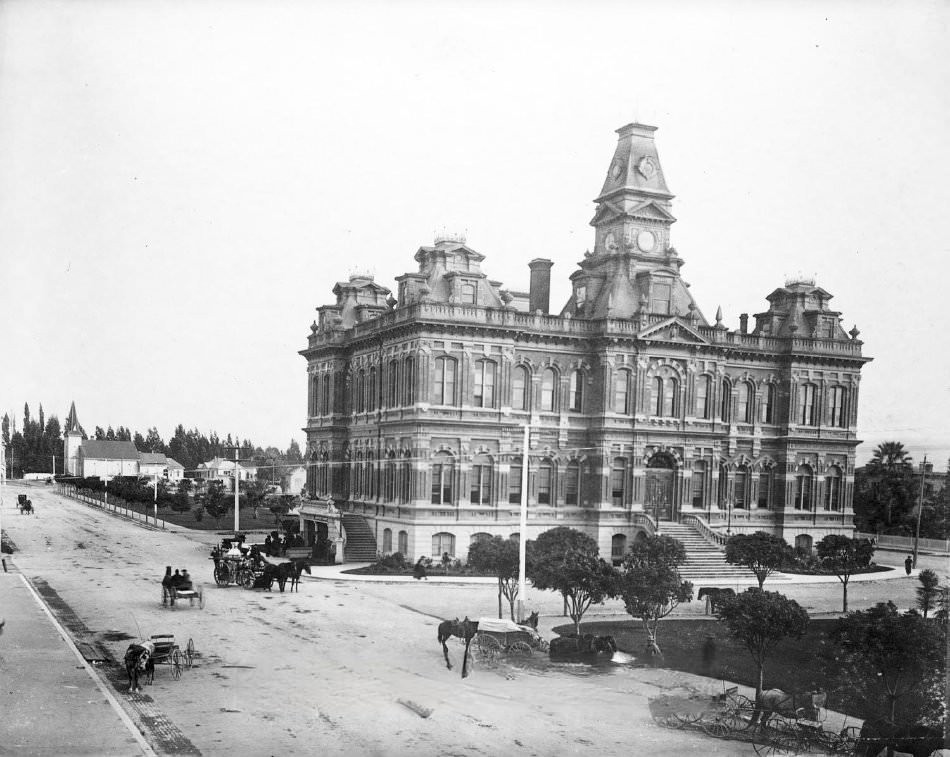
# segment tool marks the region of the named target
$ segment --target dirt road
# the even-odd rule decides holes
[[[32,488],[37,517],[21,516],[8,506],[3,525],[20,550],[13,559],[31,580],[45,582],[119,660],[132,637],[172,632],[182,644],[191,637],[201,657],[177,682],[162,665],[146,694],[202,754],[461,755],[685,754],[726,755],[753,753],[750,746],[659,728],[650,718],[647,701],[658,694],[693,687],[715,692],[720,683],[681,673],[624,667],[591,676],[569,669],[478,668],[468,679],[460,679],[461,647],[450,644],[456,669],[446,670],[435,634],[440,617],[495,615],[496,599],[493,587],[415,583],[392,584],[305,580],[297,594],[215,587],[208,548],[217,537],[211,533],[147,531],[52,493],[52,489]],[[160,579],[166,565],[187,569],[202,583],[207,601],[205,610],[185,605],[173,611],[160,607]],[[544,628],[561,623],[559,598],[529,593],[528,606],[541,610]],[[807,603],[833,606],[841,600],[839,587],[808,590]],[[851,588],[852,607],[872,601],[879,590]],[[432,710],[424,719],[400,700]],[[901,590],[891,585],[879,592],[892,595]]]

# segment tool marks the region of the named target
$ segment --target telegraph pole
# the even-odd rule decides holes
[[[919,492],[918,509],[913,551],[913,567],[916,569],[918,557],[918,548],[921,519],[923,504],[924,484],[926,475],[926,470],[927,458],[925,453],[921,467],[921,479]]]
[[[235,446],[234,453],[234,526],[235,536],[237,536],[239,532],[239,470],[238,465],[239,451],[239,447]]]
[[[519,547],[519,587],[517,605],[517,617],[519,622],[524,619],[524,601],[526,593],[526,559],[528,472],[528,454],[530,430],[526,422],[523,433],[523,456],[521,472],[521,489]]]

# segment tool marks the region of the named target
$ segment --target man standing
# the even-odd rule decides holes
[[[913,567],[913,559],[912,555],[908,555],[904,562],[905,571],[908,576],[910,575]]]

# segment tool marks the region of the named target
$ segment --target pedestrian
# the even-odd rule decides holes
[[[913,567],[913,557],[910,555],[908,555],[904,562],[905,571],[908,576],[910,575]]]
[[[162,605],[166,606],[172,597],[171,587],[172,571],[171,566],[166,566],[166,570],[165,575],[162,580]]]
[[[427,580],[427,573],[425,563],[426,558],[423,554],[418,560],[413,569],[413,577],[417,580],[423,579]]]
[[[272,549],[271,544],[272,540],[270,535],[267,535],[264,542],[265,554],[269,557],[273,555],[271,553]]]

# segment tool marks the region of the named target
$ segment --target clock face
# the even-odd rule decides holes
[[[640,249],[645,252],[652,252],[656,246],[656,237],[654,233],[648,230],[641,230],[637,236],[637,244]]]

